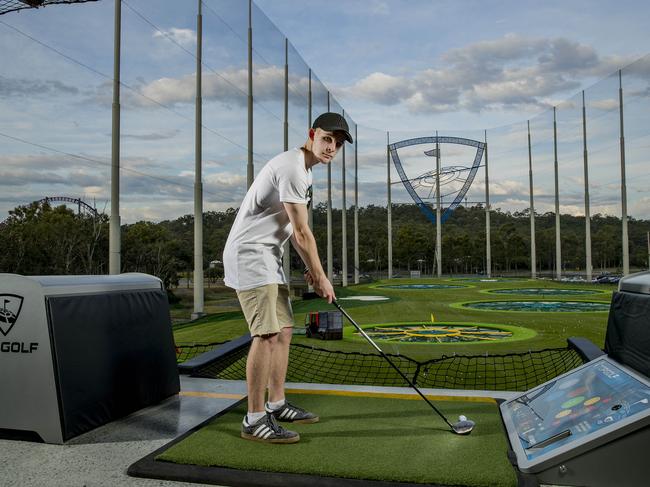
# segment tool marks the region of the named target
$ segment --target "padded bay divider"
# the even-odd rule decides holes
[[[592,342],[588,339],[581,337],[571,337],[566,340],[570,349],[576,350],[581,357],[586,363],[602,355],[604,355],[604,351],[602,350]]]
[[[609,314],[605,343],[605,352],[615,360],[632,368],[646,377],[650,377],[650,295],[627,292],[615,292],[613,296]]]
[[[145,290],[141,291],[113,292],[91,295],[56,296],[47,298],[50,330],[54,353],[55,369],[64,441],[137,410],[151,405],[178,392],[180,388],[166,294],[163,290]]]

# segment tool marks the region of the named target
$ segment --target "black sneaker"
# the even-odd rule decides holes
[[[271,410],[268,406],[268,404],[265,405],[265,410],[268,415],[272,415],[276,420],[297,423],[315,423],[319,421],[319,417],[316,415],[301,408],[295,406],[287,402],[283,406],[275,410]]]
[[[278,424],[272,415],[267,414],[257,422],[253,424],[249,424],[246,417],[244,418],[241,433],[241,437],[246,439],[268,443],[296,443],[301,439],[297,432],[287,430]]]

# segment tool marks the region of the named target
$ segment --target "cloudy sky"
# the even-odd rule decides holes
[[[307,96],[311,66],[314,115],[326,109],[329,90],[331,110],[343,110],[358,129],[357,151],[360,204],[386,204],[386,130],[391,142],[438,133],[488,142],[491,203],[505,210],[521,210],[530,206],[527,125],[530,119],[535,206],[538,212],[553,210],[553,110],[557,106],[558,160],[562,212],[584,213],[584,185],[581,90],[585,90],[588,120],[589,186],[593,213],[620,214],[620,161],[617,69],[623,68],[628,205],[632,216],[650,219],[650,181],[646,155],[650,147],[650,60],[646,56],[650,37],[645,20],[650,16],[650,4],[640,1],[507,1],[343,0],[335,7],[294,0],[258,0],[254,12],[254,170],[283,149],[284,39],[289,38],[289,145],[301,145],[307,124]],[[1,64],[0,83],[0,220],[14,207],[48,196],[77,196],[107,212],[110,207],[110,149],[113,58],[113,1],[103,1],[10,13],[0,17]],[[176,218],[193,210],[196,1],[124,0],[122,9],[121,124],[121,211],[123,222]],[[247,152],[247,8],[242,0],[204,0],[203,95],[203,174],[206,210],[236,207],[245,193]],[[475,154],[469,147],[445,144],[440,148],[449,198],[464,183]],[[345,158],[340,154],[332,168],[335,207],[343,205],[342,179],[346,177],[347,205],[353,204],[354,147],[348,147]],[[400,154],[409,179],[431,172],[435,160],[423,154],[433,146],[420,145]],[[484,201],[485,171],[480,167],[466,196],[468,202]],[[410,202],[394,167],[391,173],[394,202]],[[316,201],[325,199],[325,169],[316,167]],[[431,196],[425,179],[418,191]]]

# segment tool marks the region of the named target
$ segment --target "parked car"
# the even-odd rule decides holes
[[[611,274],[607,273],[603,273],[593,279],[594,284],[595,283],[606,284],[618,284],[621,278],[621,276]]]

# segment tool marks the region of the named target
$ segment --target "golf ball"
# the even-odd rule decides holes
[[[459,421],[465,421],[467,420],[466,416],[462,415],[459,416]]]

